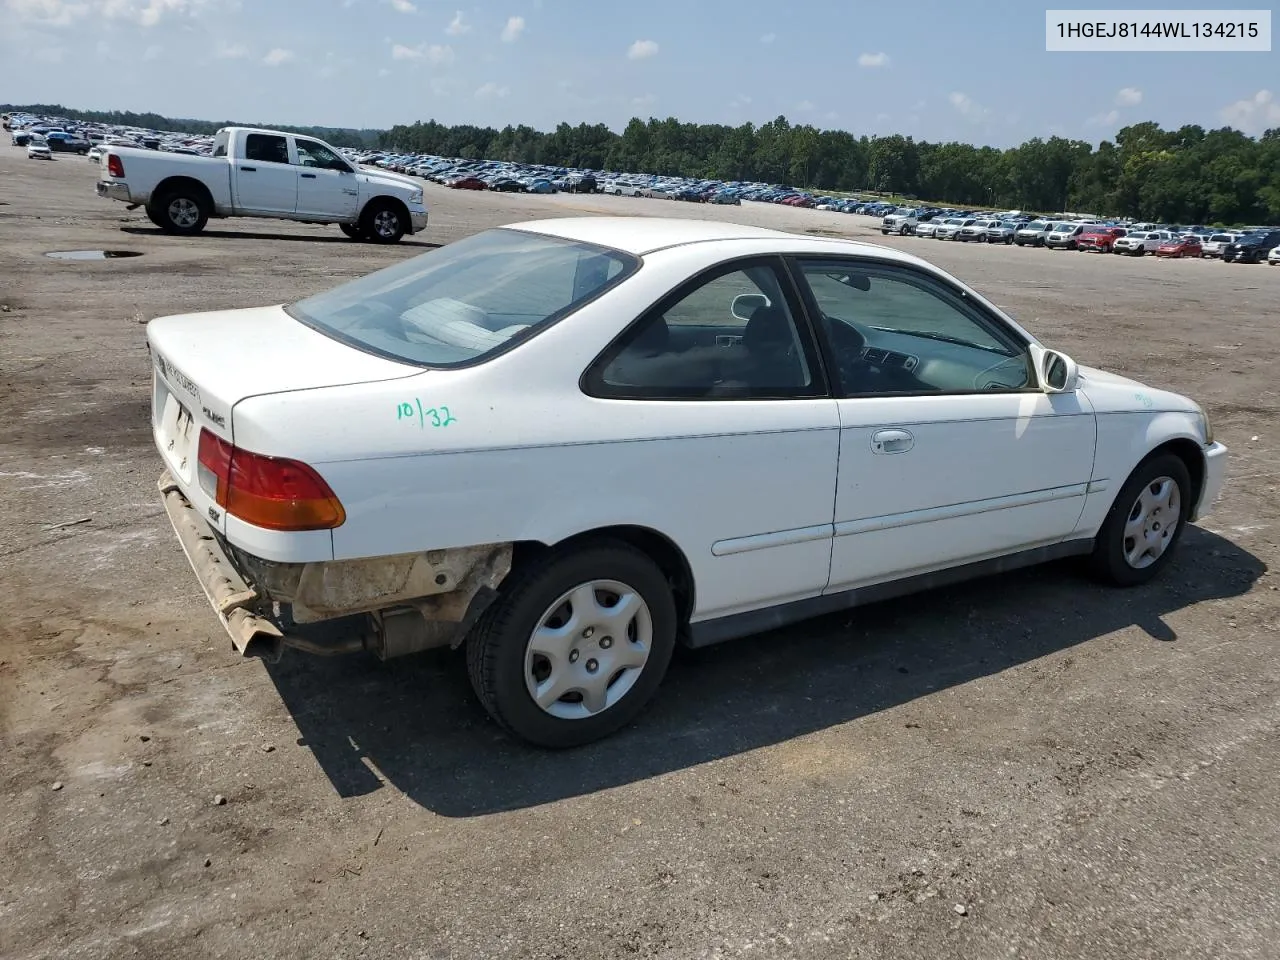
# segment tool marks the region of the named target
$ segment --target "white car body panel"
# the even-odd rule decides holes
[[[1039,392],[840,399],[842,434],[835,512],[835,533],[830,590],[843,590],[1061,540],[1074,531],[1092,471],[1095,430],[1090,408],[1079,394],[1050,396]],[[875,453],[873,435],[887,428],[901,428],[913,436],[913,446],[903,454]]]
[[[524,222],[519,229],[614,246],[643,256],[644,266],[628,279],[512,350],[469,368],[427,370],[364,353],[310,329],[275,307],[157,319],[148,326],[148,342],[178,376],[157,375],[158,416],[163,422],[170,380],[193,382],[203,399],[193,418],[246,450],[308,462],[330,486],[346,510],[346,522],[331,531],[276,533],[224,517],[216,527],[231,544],[264,559],[290,562],[340,560],[512,541],[558,542],[605,526],[640,526],[667,536],[687,559],[695,585],[694,623],[1096,534],[1120,485],[1142,456],[1166,440],[1185,439],[1207,449],[1198,407],[1185,398],[1085,367],[1077,391],[1050,395],[1037,390],[946,395],[775,400],[620,400],[589,397],[577,386],[583,372],[627,323],[685,279],[716,263],[770,252],[870,257],[948,278],[1030,344],[1038,342],[986,298],[917,257],[890,248],[709,221],[601,217]],[[156,443],[180,488],[201,514],[217,510],[167,443],[171,433],[162,421],[156,428]],[[871,435],[888,427],[910,431],[915,445],[901,456],[874,454]],[[453,422],[444,430],[401,412],[403,403],[412,411],[447,408]],[[1210,484],[1214,496],[1221,482],[1221,455],[1216,452]]]

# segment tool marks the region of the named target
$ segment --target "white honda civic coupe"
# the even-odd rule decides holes
[[[677,642],[698,647],[882,598],[1069,555],[1087,556],[1098,575],[1120,586],[1144,583],[1167,565],[1187,524],[1202,516],[1221,491],[1227,455],[1195,401],[1078,364],[1042,344],[971,287],[917,257],[876,245],[701,220],[598,217],[543,220],[486,231],[292,304],[157,318],[146,329],[154,367],[152,428],[165,468],[159,483],[169,518],[214,608],[241,654],[278,658],[284,646],[322,654],[366,650],[386,659],[434,647],[464,647],[473,687],[493,718],[515,736],[548,748],[588,743],[628,723],[656,693]]]

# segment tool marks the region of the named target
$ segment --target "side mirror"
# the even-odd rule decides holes
[[[731,313],[735,318],[746,322],[759,308],[771,306],[770,300],[762,294],[742,294],[734,297],[731,306]]]
[[[1078,365],[1068,356],[1060,352],[1041,348],[1036,355],[1036,366],[1041,388],[1047,394],[1069,393],[1075,391],[1078,380]]]

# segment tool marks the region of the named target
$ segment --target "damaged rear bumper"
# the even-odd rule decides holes
[[[368,650],[385,660],[436,647],[459,645],[476,619],[496,596],[497,587],[511,568],[512,544],[500,543],[377,558],[299,563],[275,563],[249,555],[223,542],[186,498],[170,473],[165,471],[158,483],[167,514],[201,587],[239,654],[277,661],[286,646],[322,656]]]
[[[284,644],[284,633],[277,624],[255,612],[254,608],[266,599],[251,587],[235,567],[208,525],[182,493],[173,477],[166,470],[158,483],[166,512],[187,558],[212,607],[231,638],[234,648],[245,656],[261,656],[271,661],[279,660]]]

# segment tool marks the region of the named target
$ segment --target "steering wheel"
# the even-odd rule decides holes
[[[841,381],[848,390],[857,391],[865,382],[873,368],[861,357],[866,341],[862,333],[850,324],[824,314],[828,334],[832,343],[833,351]]]

